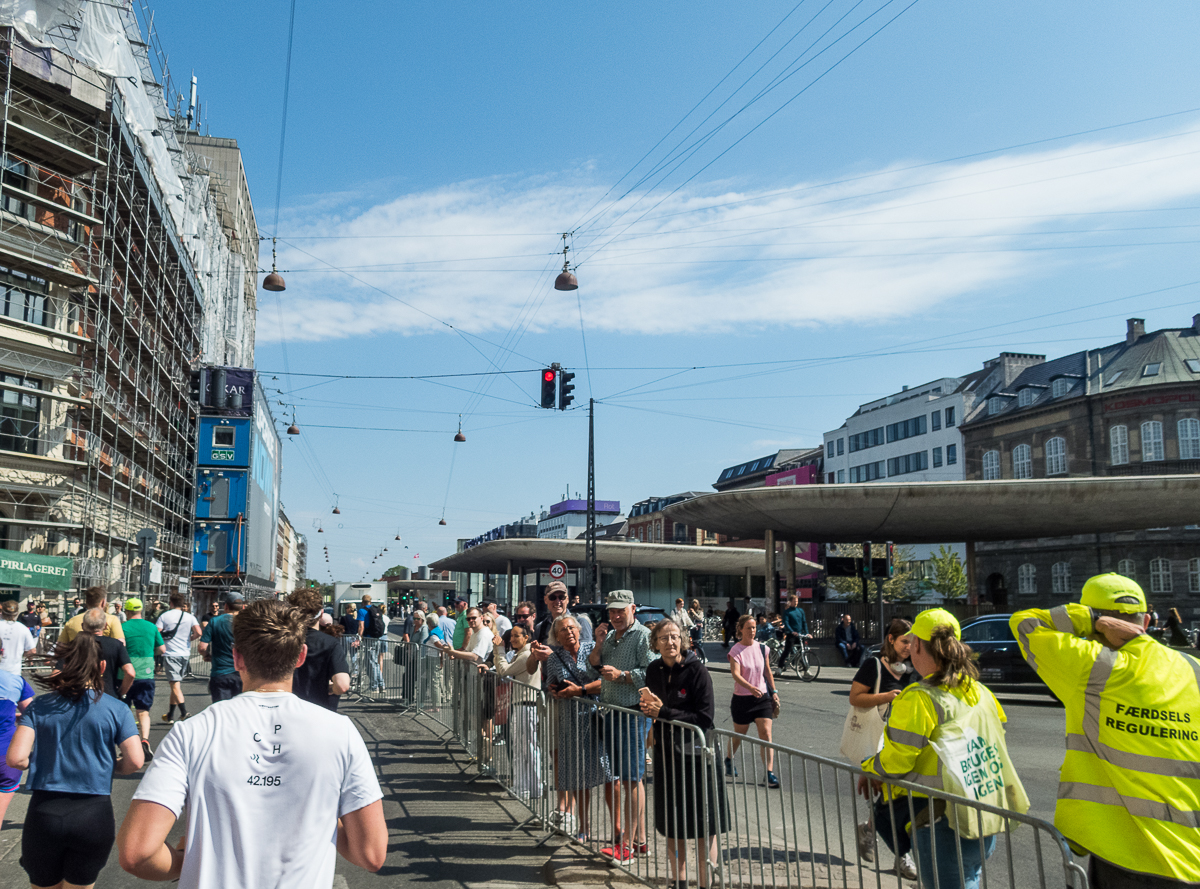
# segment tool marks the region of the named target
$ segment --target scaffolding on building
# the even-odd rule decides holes
[[[170,111],[174,86],[145,4],[63,0],[0,16],[0,67],[4,97],[0,133],[0,450],[0,548],[74,558],[75,589],[102,584],[115,595],[135,589],[141,568],[135,536],[143,528],[155,529],[163,582],[147,592],[154,599],[189,581],[192,559],[197,410],[188,392],[189,371],[202,363],[252,366],[257,236],[251,209],[231,220],[229,191],[248,206],[244,181],[231,183],[213,175],[210,158],[191,148],[193,119]]]

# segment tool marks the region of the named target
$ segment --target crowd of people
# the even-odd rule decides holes
[[[21,667],[35,652],[32,629],[9,601],[0,610],[0,743],[7,752],[0,774],[0,821],[25,771],[30,797],[21,839],[21,863],[33,886],[92,886],[116,844],[122,868],[146,880],[179,880],[185,887],[329,884],[337,854],[370,871],[382,866],[388,844],[376,772],[356,727],[336,712],[354,677],[367,676],[363,691],[387,689],[388,615],[366,597],[334,621],[316,590],[247,604],[236,594],[197,621],[179,595],[152,617],[138,598],[128,598],[114,616],[100,588],[89,590],[52,649],[53,668],[26,680]],[[492,600],[433,608],[419,601],[391,634],[412,645],[395,653],[408,696],[426,711],[470,707],[483,761],[503,771],[516,795],[529,800],[553,794],[552,824],[620,863],[649,854],[651,830],[664,839],[670,880],[677,886],[717,884],[719,837],[731,830],[730,780],[752,778],[772,792],[782,787],[771,742],[781,704],[764,635],[804,638],[809,628],[794,596],[780,616],[739,615],[725,641],[733,689],[727,750],[711,734],[718,717],[712,678],[692,641],[707,615],[679,600],[672,614],[647,627],[637,620],[632,591],[612,590],[595,622],[571,607],[566,586],[556,581],[546,588],[541,618],[533,602],[519,602],[509,619]],[[1077,851],[1090,853],[1089,886],[1171,888],[1200,883],[1200,838],[1185,813],[1196,811],[1194,765],[1200,758],[1200,662],[1151,638],[1152,615],[1136,582],[1112,573],[1088,580],[1079,603],[1015,613],[1010,623],[1022,653],[1066,708],[1067,743],[1055,823]],[[841,754],[863,772],[857,790],[870,801],[868,818],[855,828],[858,856],[870,864],[884,847],[894,855],[890,870],[929,889],[976,889],[1011,813],[1025,813],[1030,804],[1005,740],[1006,712],[980,677],[955,615],[936,607],[889,623],[877,656],[856,658]],[[208,707],[189,715],[182,691],[194,639],[210,666]],[[152,751],[150,730],[158,668],[169,686],[168,734]],[[119,832],[111,800],[113,778],[144,770]],[[861,639],[847,631],[837,638],[847,664]],[[166,842],[186,803],[189,812],[182,842]],[[752,725],[761,741],[752,757],[737,755]],[[956,798],[993,806],[997,812],[953,802]]]

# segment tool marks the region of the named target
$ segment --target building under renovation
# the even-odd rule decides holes
[[[194,82],[177,91],[141,3],[63,0],[0,5],[0,63],[4,100],[0,139],[3,168],[0,222],[0,554],[0,596],[50,600],[99,583],[115,594],[136,590],[155,598],[189,582],[192,560],[198,409],[189,397],[189,372],[201,364],[252,367],[258,234],[236,141],[200,136]],[[154,531],[149,588],[142,591],[138,534]]]

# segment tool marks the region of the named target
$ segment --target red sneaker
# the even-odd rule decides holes
[[[612,847],[601,848],[600,853],[602,856],[618,862],[624,862],[628,861],[633,857],[633,853],[630,847],[623,844],[619,844]]]

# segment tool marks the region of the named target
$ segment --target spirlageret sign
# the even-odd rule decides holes
[[[66,591],[72,587],[73,559],[66,557],[53,557],[0,549],[0,584],[5,584],[52,590]]]

